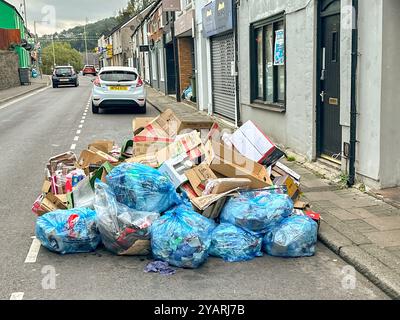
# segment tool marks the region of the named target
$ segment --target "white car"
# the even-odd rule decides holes
[[[146,113],[146,92],[144,84],[137,71],[135,68],[125,67],[103,67],[100,71],[96,79],[93,80],[92,99],[92,112],[96,114],[99,113],[99,108],[117,108],[126,107],[138,113]]]

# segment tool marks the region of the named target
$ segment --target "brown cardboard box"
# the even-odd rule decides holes
[[[77,167],[83,169],[85,169],[89,167],[89,165],[94,164],[98,164],[100,165],[106,162],[110,162],[110,163],[114,164],[118,163],[118,159],[115,158],[91,146],[89,150],[84,150],[82,151],[77,163]]]
[[[216,175],[214,173],[210,168],[208,165],[204,163],[192,169],[185,172],[185,174],[189,180],[190,184],[192,187],[194,191],[199,197],[203,195],[203,192],[205,188],[205,186],[208,180],[213,179],[217,179]]]
[[[157,168],[159,167],[159,163],[157,161],[156,155],[154,154],[143,154],[145,155],[136,156],[125,160],[125,162],[130,163],[139,163],[150,166],[150,167]]]
[[[255,189],[259,189],[274,185],[271,180],[265,167],[251,160],[246,158],[235,151],[225,146],[220,143],[209,141],[206,146],[206,160],[212,170],[219,173],[228,178],[247,178],[251,180],[250,188]]]
[[[152,154],[157,152],[165,148],[173,142],[173,140],[169,138],[155,138],[140,136],[135,136],[133,140],[134,142],[134,155],[137,156],[144,155],[149,153]]]
[[[108,140],[97,140],[89,144],[88,148],[89,150],[93,147],[105,153],[110,153],[112,150],[114,145],[114,141]]]
[[[72,152],[71,151],[53,157],[49,159],[47,164],[48,178],[55,175],[55,171],[58,170],[59,165],[62,164],[62,166],[67,167],[73,167],[75,163],[77,160],[76,155]]]
[[[145,117],[143,118],[134,118],[132,122],[132,124],[134,135],[135,136],[139,135],[149,123],[150,123],[156,118]]]
[[[225,204],[228,197],[233,194],[238,190],[232,190],[223,194],[213,195],[208,195],[191,199],[192,203],[199,213],[208,218],[213,219],[217,219],[220,214]]]
[[[161,164],[169,159],[180,155],[185,154],[189,155],[191,159],[201,156],[203,150],[198,148],[202,145],[201,137],[199,132],[193,131],[180,139],[180,140],[176,141],[165,148],[161,150],[156,153],[158,162]]]
[[[217,179],[211,182],[213,183],[212,190],[210,190],[210,194],[219,194],[231,191],[239,188],[241,189],[245,189],[249,188],[251,184],[251,180],[246,178],[223,178],[221,179]]]

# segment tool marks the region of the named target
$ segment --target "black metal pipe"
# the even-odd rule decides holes
[[[172,21],[171,30],[171,36],[172,34],[174,52],[175,68],[176,94],[176,98],[177,102],[181,102],[181,97],[180,76],[179,63],[178,44],[178,40],[175,34],[175,30],[176,12],[173,12],[172,17],[173,17]]]
[[[352,27],[352,48],[351,53],[352,57],[351,68],[351,101],[350,124],[350,143],[349,166],[349,173],[348,186],[351,187],[355,184],[356,176],[355,164],[356,158],[357,132],[357,77],[358,55],[358,0],[352,0],[352,4],[354,23]]]
[[[240,0],[236,0],[234,1],[233,2],[233,25],[234,29],[235,45],[235,72],[239,72],[238,68],[239,54],[238,27],[238,8],[240,5]],[[237,125],[239,126],[241,125],[240,104],[240,94],[239,79],[238,75],[235,76],[236,102],[236,117]]]

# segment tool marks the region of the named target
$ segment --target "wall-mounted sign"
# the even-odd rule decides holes
[[[162,3],[163,11],[182,11],[181,8],[181,1],[179,0],[163,0]]]
[[[274,33],[276,33],[275,43],[274,54],[274,65],[277,66],[284,65],[285,63],[285,49],[284,34],[284,30],[282,29],[283,30],[278,30]]]
[[[150,50],[149,45],[140,45],[139,48],[139,52],[149,52]]]
[[[107,58],[112,58],[113,56],[113,47],[110,43],[108,46],[107,44],[106,50],[107,54]]]
[[[210,37],[233,29],[233,11],[232,0],[214,0],[203,8],[202,10],[203,28],[203,32],[206,37]]]

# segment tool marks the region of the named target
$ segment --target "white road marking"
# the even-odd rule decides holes
[[[81,124],[77,127],[82,128],[83,128],[83,125]]]
[[[79,122],[83,124],[85,121],[86,120],[82,120]]]
[[[37,256],[39,252],[41,245],[40,241],[35,237],[34,237],[30,248],[27,256],[25,260],[25,263],[35,263],[37,259]]]
[[[44,88],[29,94],[25,96],[23,96],[14,100],[9,102],[2,105],[0,105],[0,110],[5,108],[16,103],[31,97],[46,90],[50,88],[50,86]]]
[[[74,139],[74,141],[78,141],[79,140],[79,136],[75,136]]]
[[[84,116],[82,116],[82,119],[85,120],[87,118]]]
[[[75,150],[76,148],[76,144],[72,144],[70,148],[70,150]]]
[[[79,135],[81,134],[81,130],[77,130],[76,134]]]
[[[23,300],[24,294],[24,292],[15,292],[11,294],[10,300]]]

